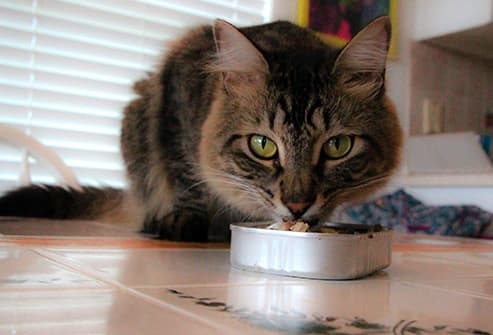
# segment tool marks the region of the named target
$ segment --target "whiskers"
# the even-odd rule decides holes
[[[197,164],[202,173],[199,180],[181,192],[181,196],[192,196],[196,189],[207,185],[208,190],[214,198],[209,200],[220,204],[221,207],[216,209],[212,220],[219,218],[225,215],[237,216],[239,221],[248,221],[260,218],[272,217],[273,208],[270,208],[273,204],[267,193],[263,190],[252,185],[250,181],[238,176],[210,167]]]
[[[325,201],[325,203],[321,207],[325,213],[326,216],[331,214],[335,208],[347,202],[351,202],[352,198],[360,200],[369,193],[364,191],[374,190],[376,186],[377,187],[387,182],[392,175],[387,173],[385,174],[381,174],[354,184],[350,184],[333,189],[329,197]],[[355,191],[360,191],[363,190],[363,192],[355,193]]]
[[[364,180],[362,182],[355,184],[347,186],[348,189],[359,189],[364,188],[385,182],[392,176],[389,174],[381,174],[383,175],[378,175],[374,177]]]

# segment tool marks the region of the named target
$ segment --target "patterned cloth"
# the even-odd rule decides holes
[[[427,206],[401,189],[393,193],[382,197],[374,201],[363,204],[350,207],[346,209],[346,213],[354,221],[370,225],[379,223],[396,231],[411,233],[421,233],[452,236],[477,237],[493,222],[493,214],[485,211],[475,206]]]

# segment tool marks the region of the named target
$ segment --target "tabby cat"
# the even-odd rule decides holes
[[[330,47],[310,31],[287,22],[280,22],[238,29],[225,21],[217,20],[214,25],[196,28],[174,43],[161,66],[133,86],[139,96],[125,108],[121,136],[121,147],[130,185],[129,191],[106,188],[86,187],[81,191],[53,186],[30,186],[11,191],[0,199],[0,215],[72,219],[96,219],[106,221],[128,221],[140,224],[142,230],[165,239],[202,241],[213,235],[211,227],[217,224],[224,226],[235,220],[289,220],[301,218],[310,223],[329,218],[337,206],[350,201],[363,199],[385,183],[398,164],[401,141],[401,132],[395,112],[385,93],[385,66],[390,36],[390,24],[387,17],[381,17],[370,23],[341,50]]]

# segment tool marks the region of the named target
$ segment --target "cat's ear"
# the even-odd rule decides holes
[[[249,86],[253,87],[258,86],[264,81],[268,70],[268,66],[267,62],[263,56],[250,40],[243,35],[237,28],[225,21],[217,19],[214,23],[213,30],[217,53],[217,57],[209,68],[215,72],[221,72],[223,75],[225,87],[228,91],[242,91]]]
[[[357,34],[346,46],[339,55],[334,65],[333,72],[336,76],[338,84],[344,92],[365,100],[377,97],[384,90],[385,76],[385,66],[390,42],[391,32],[390,20],[387,16],[383,16],[376,19],[370,23]]]

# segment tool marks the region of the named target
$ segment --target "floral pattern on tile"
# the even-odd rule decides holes
[[[313,315],[309,316],[300,311],[273,309],[271,313],[265,313],[244,308],[239,308],[209,297],[196,297],[174,289],[168,289],[168,293],[175,295],[183,299],[188,299],[197,305],[220,312],[224,312],[229,314],[234,318],[241,320],[253,326],[271,331],[289,334],[317,334],[340,335],[374,335],[378,334],[423,335],[431,334],[442,335],[491,335],[488,331],[473,328],[463,329],[445,325],[422,326],[417,320],[400,320],[394,324],[386,324],[368,321],[363,318],[357,316],[353,318],[321,315]]]

